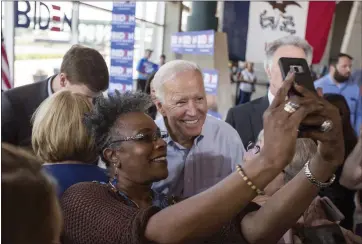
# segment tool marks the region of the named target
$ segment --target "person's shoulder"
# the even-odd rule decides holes
[[[260,97],[244,104],[240,104],[235,106],[232,108],[230,108],[229,112],[238,113],[244,112],[250,110],[253,106],[261,103],[264,102],[265,99],[268,99],[265,97]]]
[[[18,100],[27,100],[33,97],[42,92],[42,90],[47,91],[44,89],[47,85],[48,80],[43,80],[45,81],[42,81],[26,85],[14,88],[11,89],[3,92],[3,95],[7,96],[10,99],[14,98]]]
[[[317,87],[322,86],[326,84],[327,81],[328,83],[328,78],[329,74],[326,75],[318,79],[314,82],[315,87]]]
[[[100,183],[94,182],[83,182],[75,184],[68,188],[67,192],[75,192],[92,191],[102,191],[106,190],[106,186]]]
[[[220,138],[224,138],[228,139],[236,137],[237,138],[239,138],[239,136],[236,130],[228,123],[222,120],[220,120],[210,115],[207,115],[205,122],[205,126],[207,127],[208,133],[216,133]]]

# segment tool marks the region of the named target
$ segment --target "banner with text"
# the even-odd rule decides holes
[[[116,88],[119,92],[131,91],[133,87],[133,67],[134,45],[135,16],[136,2],[113,2],[112,19],[111,44],[110,80],[109,92],[113,92]]]
[[[171,48],[173,52],[181,54],[199,54],[214,55],[214,44],[215,34],[214,30],[207,30],[205,31],[183,32],[174,33],[171,37]]]
[[[265,60],[265,49],[269,43],[280,38],[288,36],[297,36],[307,40],[313,48],[313,63],[319,63],[324,53],[327,43],[332,21],[336,6],[336,1],[239,1],[225,1],[224,8],[223,31],[228,35],[229,59],[234,60],[244,60],[252,62],[260,63]]]
[[[204,85],[206,93],[212,95],[217,95],[218,79],[218,71],[213,69],[203,69],[202,72],[203,72],[204,80]]]

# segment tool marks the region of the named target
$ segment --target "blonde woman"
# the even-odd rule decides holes
[[[92,105],[86,96],[68,91],[62,91],[51,96],[44,101],[36,111],[33,117],[32,144],[35,154],[44,162],[43,166],[48,173],[52,175],[58,182],[58,196],[60,197],[65,190],[72,185],[79,182],[99,180],[104,182],[108,179],[103,169],[97,167],[98,158],[93,138],[89,134],[82,120],[84,114],[91,111]]]

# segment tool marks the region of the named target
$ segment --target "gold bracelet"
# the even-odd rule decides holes
[[[265,195],[265,192],[261,190],[253,184],[253,182],[248,178],[240,165],[237,165],[236,168],[238,172],[241,176],[243,180],[247,183],[247,185],[251,187],[252,190],[257,191],[255,192],[259,195]]]

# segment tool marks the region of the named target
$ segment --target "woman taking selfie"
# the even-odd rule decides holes
[[[256,157],[240,166],[233,173],[211,188],[197,195],[177,203],[171,198],[152,191],[152,183],[165,179],[168,175],[166,156],[166,142],[162,139],[166,133],[160,131],[150,117],[144,113],[152,103],[146,94],[117,93],[107,98],[99,97],[92,112],[86,116],[86,123],[95,139],[103,160],[107,163],[110,179],[108,183],[79,183],[69,188],[64,194],[61,200],[65,223],[64,227],[63,244],[120,243],[128,244],[145,243],[264,243],[276,243],[289,228],[295,223],[317,194],[320,188],[332,184],[334,170],[342,163],[344,151],[343,144],[338,139],[341,135],[341,122],[337,109],[310,92],[296,85],[296,89],[305,97],[295,97],[285,102],[286,96],[293,83],[293,75],[285,82],[264,116],[264,125],[265,137],[263,149]],[[320,142],[318,152],[310,162],[306,162],[309,173],[301,172],[259,209],[256,205],[249,202],[258,194],[262,194],[262,189],[280,173],[293,157],[300,122],[323,125],[320,130],[309,132],[308,136]],[[319,116],[307,116],[313,113]]]

